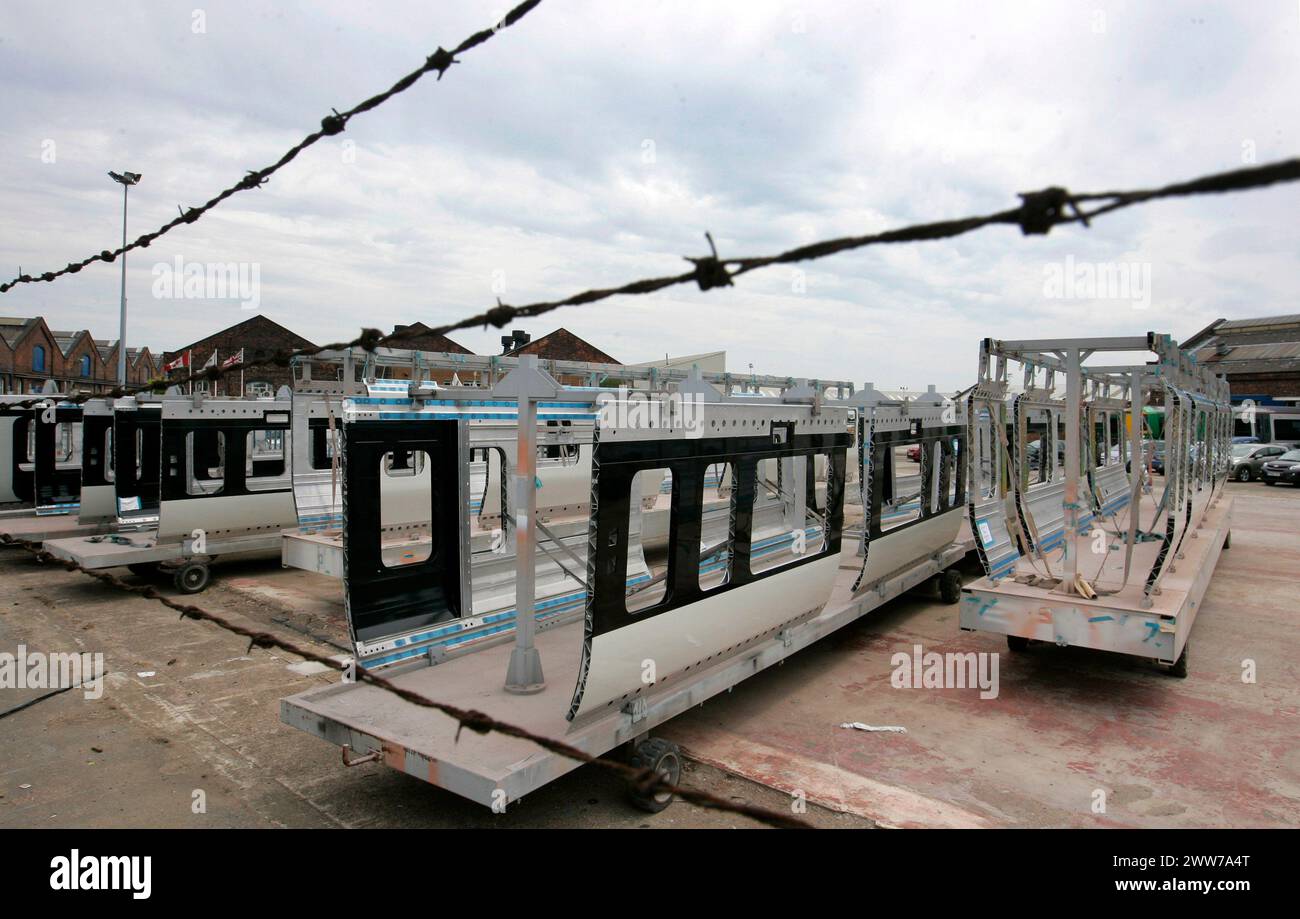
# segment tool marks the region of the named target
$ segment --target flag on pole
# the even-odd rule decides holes
[[[217,367],[218,354],[216,349],[214,349],[211,355],[202,367],[201,369],[205,370],[211,367]]]
[[[190,361],[189,357],[190,353],[188,351],[183,353],[170,362],[165,364],[163,370],[167,372],[184,368],[188,368]]]
[[[222,370],[244,361],[244,350],[242,347],[239,352],[226,359],[222,364]]]

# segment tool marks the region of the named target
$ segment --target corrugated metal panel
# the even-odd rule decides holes
[[[1220,355],[1214,352],[1213,348],[1201,350],[1196,357],[1203,362],[1231,362],[1253,360],[1270,360],[1300,358],[1300,342],[1283,342],[1272,344],[1252,344],[1231,346],[1226,354]]]
[[[1268,326],[1300,325],[1300,314],[1289,314],[1285,315],[1225,321],[1217,326],[1216,331],[1223,331],[1239,329],[1250,329]]]

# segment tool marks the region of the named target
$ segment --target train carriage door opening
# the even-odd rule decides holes
[[[462,556],[467,544],[468,522],[462,506],[462,486],[468,490],[467,470],[462,470],[459,427],[457,421],[423,420],[417,422],[357,421],[346,425],[343,440],[344,546],[347,612],[353,638],[366,644],[464,615],[466,599],[462,597]],[[405,545],[390,546],[391,537],[383,531],[386,517],[391,525],[398,517],[429,522],[428,529],[416,537],[407,534]],[[403,497],[398,504],[391,497],[400,493]]]

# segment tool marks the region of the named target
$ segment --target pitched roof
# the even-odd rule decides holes
[[[592,363],[619,364],[617,360],[588,342],[564,328],[559,328],[552,332],[505,353],[512,356],[523,354],[533,354],[543,359],[577,361]]]
[[[8,345],[13,347],[26,332],[39,321],[39,317],[0,317],[0,336],[4,337]]]
[[[1294,372],[1300,368],[1300,314],[1283,315],[1234,320],[1220,319],[1192,337],[1184,346],[1192,349],[1198,361],[1214,366],[1215,372],[1233,374],[1269,372]]]
[[[408,325],[395,325],[394,333],[401,331],[406,332],[401,339],[393,343],[395,347],[408,349],[465,354],[471,354],[471,351],[443,334],[435,333],[423,322],[417,321]]]
[[[301,348],[312,348],[317,346],[305,338],[262,314],[257,314],[239,323],[216,331],[188,344],[173,349],[169,349],[164,353],[174,355],[189,349],[201,348],[204,343],[219,335],[224,335],[253,324],[262,325],[270,325],[296,339],[295,346]]]

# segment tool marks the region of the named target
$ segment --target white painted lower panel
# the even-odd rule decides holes
[[[574,716],[578,719],[648,690],[653,684],[642,680],[650,661],[657,683],[686,670],[727,655],[750,640],[822,608],[829,598],[840,557],[835,553],[757,581],[645,619],[634,624],[594,637],[585,651],[586,657],[574,695]]]
[[[864,574],[859,583],[861,589],[906,565],[912,564],[928,555],[942,550],[956,540],[963,518],[965,506],[962,506],[895,531],[886,533],[869,541]]]
[[[113,484],[97,486],[83,486],[81,490],[79,514],[81,522],[98,522],[115,517],[117,512],[117,504]]]
[[[163,543],[175,543],[190,538],[194,529],[203,529],[210,539],[228,536],[236,536],[261,531],[277,533],[296,524],[296,514],[291,491],[283,491],[228,497],[211,497],[183,500],[163,501],[160,508],[158,542]]]

